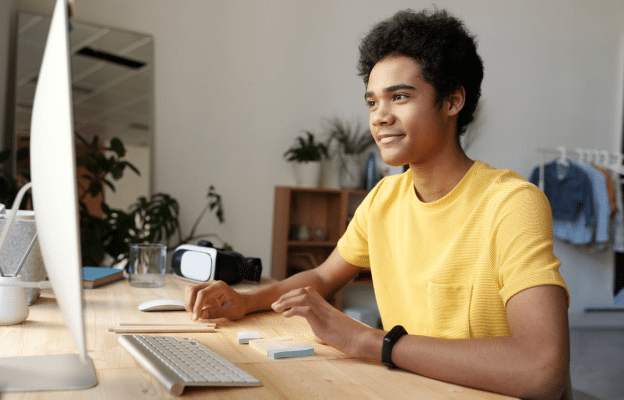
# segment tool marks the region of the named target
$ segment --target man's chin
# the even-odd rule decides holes
[[[400,157],[400,155],[396,154],[390,154],[386,153],[385,155],[383,151],[381,153],[381,157],[385,164],[386,164],[392,167],[400,167],[405,165],[409,163],[407,162],[406,162],[404,158]]]

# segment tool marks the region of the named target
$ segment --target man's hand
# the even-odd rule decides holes
[[[273,310],[281,314],[285,317],[300,316],[306,319],[317,338],[323,342],[349,355],[358,356],[360,338],[370,333],[373,329],[349,317],[332,306],[315,290],[311,286],[293,290],[280,297],[272,306]]]
[[[184,296],[186,310],[192,313],[192,320],[203,319],[209,319],[226,318],[230,320],[237,320],[243,317],[247,313],[247,308],[243,296],[234,290],[223,281],[210,281],[200,284],[186,286]]]
[[[192,313],[193,320],[202,319],[217,319],[222,318],[232,320],[239,320],[248,313],[259,311],[270,310],[272,304],[282,296],[297,288],[312,286],[326,295],[336,291],[354,278],[361,269],[344,261],[336,249],[334,250],[325,262],[316,268],[295,274],[284,280],[265,285],[260,285],[256,288],[242,293],[237,292],[224,282],[220,281],[213,281],[187,286],[185,290],[185,309]]]

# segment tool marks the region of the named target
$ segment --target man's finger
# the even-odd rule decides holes
[[[289,308],[281,313],[283,317],[288,318],[294,316],[298,316],[308,319],[315,316],[314,310],[311,306],[307,305],[300,305]]]
[[[300,305],[309,304],[309,298],[306,293],[298,294],[294,294],[288,293],[279,299],[271,305],[272,309],[277,312],[282,312],[290,308]]]
[[[184,297],[185,307],[186,311],[191,312],[193,311],[197,299],[196,299],[198,291],[208,286],[210,286],[210,282],[203,283],[194,285],[187,285],[184,290]]]
[[[197,293],[193,309],[193,314],[192,319],[195,320],[199,319],[203,314],[205,309],[216,308],[220,306],[219,302],[217,299],[218,294],[214,291],[212,287],[205,287],[207,288],[200,289]]]

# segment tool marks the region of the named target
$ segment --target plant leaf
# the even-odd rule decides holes
[[[116,138],[111,139],[111,141],[109,149],[110,150],[114,151],[119,157],[124,157],[126,153],[124,146],[120,139]]]

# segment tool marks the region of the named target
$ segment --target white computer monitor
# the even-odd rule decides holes
[[[32,193],[38,239],[47,273],[51,282],[56,299],[75,342],[77,353],[71,354],[7,357],[0,358],[0,392],[39,390],[62,390],[88,388],[97,384],[93,363],[86,353],[86,342],[83,309],[80,242],[78,216],[75,146],[72,109],[67,0],[57,0],[55,6],[36,88],[31,122],[30,151]]]

